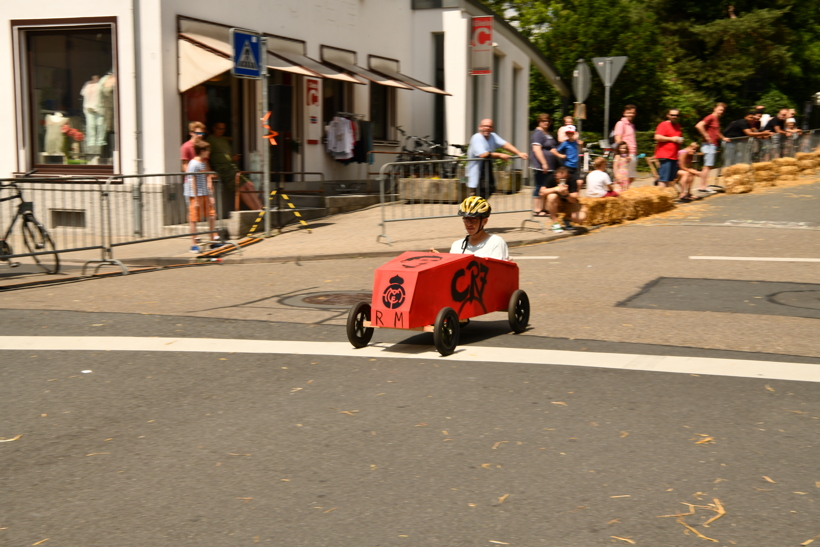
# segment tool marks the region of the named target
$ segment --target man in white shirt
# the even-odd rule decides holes
[[[459,213],[463,220],[467,236],[463,239],[456,240],[451,247],[449,253],[456,254],[472,254],[478,257],[491,258],[510,261],[509,251],[507,244],[500,236],[493,234],[488,234],[484,229],[488,221],[491,211],[490,205],[484,198],[477,196],[470,196],[461,203]],[[438,252],[433,248],[430,252]]]
[[[477,133],[472,136],[468,148],[468,159],[474,159],[467,162],[467,172],[468,180],[467,185],[473,195],[479,195],[486,198],[493,193],[495,186],[492,167],[492,159],[510,160],[512,156],[494,151],[498,148],[502,148],[518,156],[524,160],[528,160],[528,155],[522,152],[493,132],[493,120],[484,118],[480,123]],[[478,161],[477,158],[485,159],[487,161]]]

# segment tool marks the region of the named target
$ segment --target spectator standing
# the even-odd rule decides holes
[[[598,157],[593,163],[593,169],[587,177],[586,196],[591,198],[618,197],[619,193],[613,184],[606,170],[607,164],[606,158]]]
[[[629,183],[633,183],[636,176],[637,153],[638,152],[635,126],[633,122],[636,115],[636,106],[631,104],[624,107],[623,116],[616,124],[614,130],[614,137],[616,146],[623,142],[627,144],[629,152],[630,161],[628,165],[629,173]]]
[[[247,177],[240,175],[240,186],[236,188],[236,178],[240,170],[236,163],[240,158],[239,154],[233,154],[230,140],[225,136],[226,126],[224,122],[217,122],[212,127],[212,133],[205,140],[211,145],[210,164],[219,176],[221,184],[223,204],[232,204],[236,191],[240,190],[240,198],[250,210],[262,210],[262,204],[253,184]]]
[[[753,129],[758,129],[762,127],[765,127],[772,118],[772,116],[765,112],[765,106],[759,105],[754,108],[757,118],[757,119],[753,125]],[[759,123],[756,122],[759,120]]]
[[[777,115],[769,120],[763,128],[764,131],[769,131],[776,135],[785,135],[785,126],[788,115],[788,109],[784,108],[779,111]]]
[[[189,218],[192,241],[190,252],[195,253],[201,252],[196,235],[197,222],[205,220],[206,215],[213,238],[212,247],[221,246],[215,233],[215,208],[213,184],[213,175],[197,174],[207,170],[207,164],[210,152],[210,144],[201,141],[194,144],[194,157],[186,164],[186,172],[191,173],[185,177],[184,194],[189,203]]]
[[[626,142],[620,142],[616,147],[616,152],[613,164],[613,170],[615,178],[615,184],[619,186],[620,191],[624,191],[628,189],[633,179],[631,177],[630,168],[629,168],[631,160],[628,146]]]
[[[558,159],[551,151],[556,148],[557,143],[549,131],[551,117],[547,114],[538,114],[538,124],[531,136],[530,164],[535,175],[534,194],[535,201],[533,211],[534,216],[548,216],[543,207],[543,200],[539,198],[540,187],[544,185],[547,174],[557,168]]]
[[[564,127],[565,133],[567,140],[559,144],[554,153],[557,157],[563,160],[564,166],[568,169],[570,179],[576,181],[579,188],[583,182],[580,178],[580,172],[578,168],[580,149],[583,144],[581,140],[576,140],[577,136],[575,125],[569,125]]]
[[[198,121],[192,121],[188,125],[190,139],[182,144],[180,151],[181,157],[182,172],[187,172],[188,162],[195,157],[194,145],[202,142],[207,133],[205,124]]]
[[[563,124],[557,131],[556,136],[559,143],[561,143],[567,140],[566,131],[567,126],[574,126],[574,120],[572,116],[565,116],[562,118]]]
[[[704,141],[701,147],[701,152],[704,156],[704,165],[700,179],[699,189],[697,191],[698,195],[703,196],[715,193],[717,190],[713,189],[708,186],[708,179],[710,170],[715,166],[719,143],[730,141],[720,131],[719,119],[726,107],[726,103],[717,103],[714,108],[712,113],[708,115],[694,126],[703,137]]]
[[[756,130],[753,125],[757,114],[755,110],[750,110],[742,119],[731,122],[723,132],[724,136],[730,141],[725,144],[724,162],[722,166],[727,167],[738,163],[750,161],[751,155],[751,150],[748,142],[750,138],[764,138],[771,135],[771,132]]]
[[[467,184],[470,189],[471,195],[478,195],[486,199],[494,192],[495,184],[491,159],[511,160],[512,156],[494,151],[500,147],[520,157],[524,160],[528,160],[528,155],[522,152],[493,132],[494,125],[492,119],[482,119],[477,132],[471,137],[468,150],[468,159],[482,158],[486,161],[468,161],[467,170],[468,180]],[[481,181],[485,183],[480,185]]]
[[[655,132],[654,139],[657,142],[655,150],[655,157],[660,161],[659,178],[659,185],[664,187],[670,186],[677,176],[678,166],[678,152],[681,144],[684,140],[682,136],[682,128],[678,122],[679,114],[679,109],[671,109],[666,113],[667,120],[660,123],[657,127]]]

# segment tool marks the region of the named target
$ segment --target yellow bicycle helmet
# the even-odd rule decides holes
[[[490,216],[491,210],[490,204],[483,198],[479,196],[469,196],[461,203],[459,211],[459,216],[470,218],[486,218]]]

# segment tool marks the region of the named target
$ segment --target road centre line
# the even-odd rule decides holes
[[[144,351],[167,352],[314,355],[345,357],[389,358],[457,362],[508,363],[567,366],[677,373],[814,382],[820,382],[820,365],[733,359],[649,355],[475,346],[459,346],[453,355],[442,357],[436,352],[419,345],[399,344],[393,345],[382,343],[355,350],[346,342],[288,341],[264,340],[138,337],[90,337],[2,336],[0,340],[0,351]]]
[[[733,257],[711,256],[691,256],[688,258],[695,260],[716,260],[739,261],[752,261],[775,262],[820,262],[820,258],[786,258],[764,257]]]

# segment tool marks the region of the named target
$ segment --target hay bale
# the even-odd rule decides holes
[[[769,180],[756,180],[754,184],[752,185],[756,188],[765,187],[773,187],[777,186],[777,184],[775,180],[771,179]]]
[[[798,173],[801,169],[796,165],[780,165],[776,170],[779,176],[786,175],[793,175]],[[787,159],[792,159],[791,157]]]
[[[581,198],[580,201],[582,205],[586,207],[587,211],[586,225],[599,225],[616,224],[622,222],[625,218],[625,212],[621,198],[617,197],[607,197],[603,198]]]
[[[677,193],[674,188],[650,187],[639,187],[630,189],[622,193],[620,197],[624,204],[624,212],[627,219],[631,220],[671,210],[675,206],[674,202],[677,197]]]
[[[804,152],[800,152],[795,154],[795,159],[799,161],[804,160],[817,160],[819,155],[815,152],[806,153]]]
[[[755,173],[754,177],[755,183],[759,182],[772,181],[778,178],[778,173],[774,171],[770,170],[771,171],[760,171]]]
[[[748,193],[753,191],[753,186],[749,185],[738,185],[730,188],[727,188],[726,193],[729,194],[737,194]]]
[[[747,175],[734,175],[725,178],[725,187],[730,188],[735,186],[746,185],[750,185],[754,183],[754,178]]]
[[[748,172],[751,168],[750,164],[740,163],[727,167],[722,170],[722,174],[726,176],[740,175]]]
[[[798,160],[797,163],[797,168],[800,170],[813,169],[817,166],[816,165],[814,160]]]
[[[784,158],[777,158],[773,160],[773,163],[778,166],[795,166],[798,160],[794,158],[786,157]]]
[[[795,174],[788,174],[786,175],[782,175],[777,178],[778,182],[796,181],[797,179],[797,175]]]
[[[751,165],[756,173],[763,171],[769,171],[775,168],[773,162],[758,162]]]
[[[800,170],[800,175],[803,176],[809,176],[817,174],[815,173],[817,172],[813,169],[806,169],[801,171]]]

